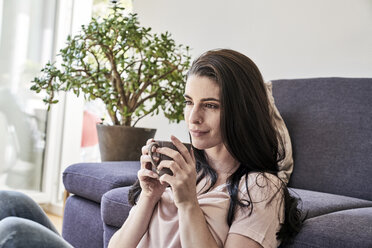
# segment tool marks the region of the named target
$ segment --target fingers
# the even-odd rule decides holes
[[[148,141],[147,139],[146,145],[141,148],[141,149],[142,154],[146,154],[144,155],[148,154],[148,152],[150,144],[154,143],[156,141],[153,139],[149,139]],[[155,150],[155,147],[152,149],[154,153]]]
[[[168,185],[166,186],[171,185],[172,187],[173,183],[174,185],[175,179],[174,177],[167,174],[162,175],[159,179],[159,180],[162,185]]]
[[[152,143],[156,141],[152,138],[150,139],[148,139],[146,143],[146,145],[150,145],[148,144]]]
[[[178,151],[165,147],[157,148],[155,152],[163,154],[171,158],[175,161],[180,164],[181,167],[188,166],[186,165],[190,163],[194,164],[194,160],[187,148],[181,141],[174,136],[172,134],[171,139],[173,143],[176,147]]]
[[[179,173],[181,169],[179,165],[179,164],[172,160],[162,160],[158,166],[157,165],[157,170],[158,172],[162,170],[163,168],[167,168],[171,170],[173,174],[174,175]]]
[[[140,181],[146,179],[144,178],[148,177],[156,179],[158,178],[158,174],[150,170],[146,169],[140,169],[137,174],[138,178]]]
[[[192,148],[190,151],[188,149],[179,139],[172,135],[171,138],[171,139],[173,143],[177,148],[182,155],[186,162],[189,163],[194,163],[195,160],[194,159],[190,152],[192,152]]]
[[[169,185],[173,188],[171,189],[184,188],[185,188],[185,181],[180,180],[176,178],[173,176],[167,174],[163,174],[163,175],[159,177],[159,182],[163,185]]]
[[[144,145],[141,149],[142,156],[140,158],[141,164],[141,168],[143,169],[145,168],[149,170],[153,170],[150,156],[148,156],[149,145],[155,142],[156,141],[152,138],[150,139],[148,139],[145,146]],[[158,159],[158,158],[154,156],[154,160],[157,161]],[[154,146],[153,151],[155,151],[155,147]]]
[[[153,170],[154,172],[156,168],[154,168],[153,164],[152,164],[150,155],[141,155],[140,160],[141,164],[141,168],[144,169]],[[156,164],[157,162],[158,164],[159,158],[160,157],[157,157],[153,156],[153,158]]]

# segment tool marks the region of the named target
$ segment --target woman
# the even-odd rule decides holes
[[[149,140],[142,150],[141,168],[138,174],[138,182],[131,190],[129,198],[134,205],[126,221],[110,240],[109,247],[259,247],[275,247],[290,240],[301,228],[300,212],[297,208],[297,200],[291,197],[285,184],[278,176],[278,163],[284,156],[283,146],[270,115],[268,99],[262,76],[257,67],[248,57],[235,51],[225,49],[210,51],[199,57],[193,64],[188,74],[185,92],[185,119],[190,135],[193,148],[191,152],[175,137],[170,138],[180,152],[167,148],[157,148],[156,152],[166,155],[174,159],[161,161],[158,169],[168,168],[173,172],[172,176],[166,174],[161,176],[150,170],[151,166],[147,147],[154,140]]]

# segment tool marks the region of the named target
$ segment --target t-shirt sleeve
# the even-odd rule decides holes
[[[278,247],[281,242],[276,239],[276,234],[280,228],[280,224],[284,219],[284,203],[282,191],[279,187],[280,183],[279,179],[272,175],[266,173],[267,179],[261,174],[254,173],[248,176],[248,184],[249,194],[252,204],[248,207],[238,207],[235,213],[235,217],[229,230],[229,234],[232,233],[243,235],[255,241],[265,247]],[[240,184],[240,199],[249,199],[244,178]]]

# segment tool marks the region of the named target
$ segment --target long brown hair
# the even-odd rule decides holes
[[[228,178],[227,187],[230,197],[230,204],[227,221],[230,226],[234,219],[236,207],[250,207],[250,213],[252,213],[254,203],[248,199],[238,199],[239,183],[243,176],[247,177],[250,172],[268,173],[276,176],[279,170],[278,163],[285,158],[285,152],[283,142],[279,134],[276,130],[274,121],[270,113],[268,97],[263,78],[258,68],[253,61],[246,56],[236,51],[227,49],[207,51],[194,61],[189,71],[188,76],[194,75],[207,77],[214,81],[220,86],[221,116],[221,130],[223,142],[230,153],[240,164],[239,168]],[[285,183],[281,181],[281,185],[277,192],[284,195],[285,218],[276,237],[284,243],[290,241],[299,231],[302,225],[301,213],[298,207],[299,199],[291,196]],[[211,179],[212,187],[218,177],[208,164],[203,151],[194,148],[197,164],[197,170],[201,172],[197,182],[203,177],[207,176]],[[247,183],[246,188],[250,198]]]
[[[223,142],[230,153],[240,164],[239,168],[227,179],[227,189],[230,196],[230,203],[227,218],[228,225],[232,225],[237,207],[250,207],[251,214],[254,206],[250,198],[247,182],[246,187],[248,194],[248,199],[238,199],[239,183],[243,177],[248,178],[248,174],[253,172],[267,173],[277,176],[278,170],[278,163],[285,157],[285,152],[282,148],[282,140],[275,128],[275,124],[270,114],[269,105],[267,94],[262,76],[258,68],[253,61],[241,53],[227,49],[219,49],[206,52],[194,61],[188,73],[188,77],[192,75],[208,77],[219,85],[220,89],[221,113],[221,130]],[[286,184],[282,182],[277,192],[284,195],[285,217],[277,236],[283,243],[289,242],[299,231],[302,225],[301,213],[298,207],[298,200],[290,195]],[[217,180],[217,174],[208,164],[204,151],[193,147],[198,175],[197,183],[206,176],[212,182],[206,192],[213,187]],[[141,191],[138,181],[129,192],[129,203],[134,204]]]

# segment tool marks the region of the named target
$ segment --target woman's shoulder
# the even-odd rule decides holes
[[[273,185],[280,186],[282,183],[281,179],[277,176],[273,174],[266,172],[252,172],[245,175],[240,179],[240,185],[242,186],[247,184],[248,188],[256,185],[264,187],[267,186],[271,186]]]
[[[280,228],[280,224],[283,223],[284,217],[284,200],[281,180],[275,175],[268,173],[252,172],[247,175],[242,177],[240,181],[240,194],[238,195],[239,199],[244,206],[239,205],[235,210],[235,217],[229,231],[231,233],[236,233],[254,240],[263,247],[278,247],[280,243],[276,238],[276,234]]]
[[[262,172],[250,172],[247,176],[243,176],[240,181],[239,187],[240,193],[240,197],[246,198],[248,194],[252,201],[257,202],[265,201],[270,199],[277,195],[282,195],[282,188],[283,182],[277,176],[270,173]]]

